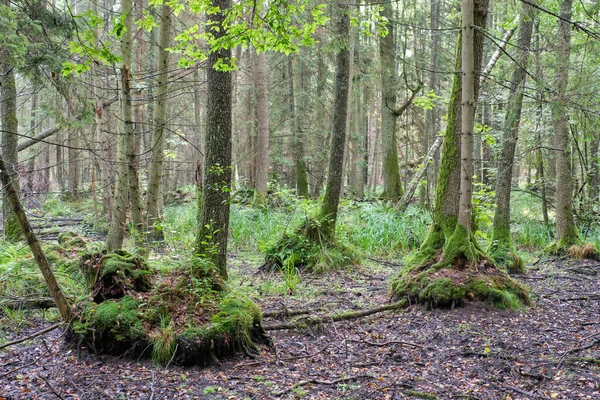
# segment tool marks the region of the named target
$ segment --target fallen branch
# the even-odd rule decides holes
[[[322,317],[316,316],[299,321],[285,323],[266,326],[264,327],[265,331],[292,329],[302,328],[314,325],[318,325],[330,322],[336,322],[344,320],[351,320],[371,315],[377,313],[390,310],[394,310],[402,308],[406,305],[406,301],[400,301],[395,303],[375,308],[359,311],[352,311],[325,316]]]
[[[44,329],[26,337],[14,340],[0,345],[0,350],[10,346],[24,342],[45,334],[54,330],[59,327],[63,325],[63,322],[61,322]]]
[[[61,127],[52,127],[54,128],[47,129],[39,134],[23,142],[19,143],[17,149],[19,152],[24,150],[41,141],[53,135],[61,130]]]
[[[56,307],[56,304],[53,299],[49,298],[25,298],[23,299],[8,299],[4,301],[0,302],[0,307],[5,307],[11,310],[22,309],[48,309]]]
[[[375,342],[373,342],[363,339],[346,339],[346,341],[357,342],[365,343],[369,345],[381,347],[384,347],[393,344],[398,344],[415,347],[423,349],[425,346],[409,342],[396,340],[391,340],[384,342],[379,343]]]
[[[263,318],[272,318],[289,317],[293,316],[310,314],[313,311],[309,310],[291,310],[283,309],[285,310],[277,311],[263,312],[262,315]]]

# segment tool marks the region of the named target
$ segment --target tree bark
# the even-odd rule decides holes
[[[154,111],[153,125],[155,129],[152,135],[151,144],[151,157],[146,198],[146,210],[145,229],[150,239],[160,238],[162,236],[156,228],[155,225],[159,218],[159,200],[161,193],[161,184],[164,160],[164,153],[166,113],[166,105],[167,101],[166,96],[168,92],[168,71],[170,55],[167,49],[170,45],[171,25],[171,17],[172,9],[164,3],[161,7],[161,28],[159,40],[159,50],[157,70],[157,75],[156,104]],[[200,100],[195,98],[195,102]]]
[[[497,164],[496,196],[495,197],[496,209],[493,221],[492,232],[492,240],[489,252],[498,263],[508,264],[509,269],[519,269],[510,258],[510,253],[517,254],[512,241],[510,227],[510,198],[512,182],[512,175],[515,152],[519,134],[519,127],[527,73],[526,69],[528,63],[533,27],[534,12],[532,7],[522,2],[522,7],[518,43],[517,47],[519,52],[511,79],[510,90],[504,122],[502,147]]]
[[[118,169],[113,213],[107,239],[107,248],[109,252],[122,249],[126,222],[126,214],[128,203],[128,197],[136,194],[131,192],[134,182],[137,178],[137,174],[130,176],[134,168],[131,164],[131,159],[134,154],[134,130],[132,118],[131,95],[131,71],[132,21],[133,4],[131,0],[121,0],[121,15],[125,16],[123,23],[125,28],[121,36],[120,93],[121,119],[122,123],[118,151]]]
[[[556,163],[556,215],[557,235],[556,240],[557,250],[565,249],[579,242],[579,234],[574,222],[573,211],[573,178],[571,164],[571,153],[570,149],[568,116],[566,107],[567,101],[566,94],[570,63],[571,26],[567,21],[571,21],[572,11],[572,0],[563,0],[560,5],[559,14],[561,18],[558,22],[558,41],[556,51],[557,57],[554,84],[555,90],[553,96],[551,109],[554,131],[555,147],[560,150],[555,153]]]
[[[322,202],[320,211],[321,231],[324,237],[329,240],[334,239],[340,194],[342,189],[343,168],[345,145],[348,128],[348,118],[351,87],[351,73],[352,65],[351,50],[349,46],[350,40],[350,26],[349,5],[339,2],[336,8],[336,34],[340,44],[336,57],[336,70],[334,100],[333,119],[331,134],[331,149],[325,195]]]
[[[256,69],[255,80],[257,99],[257,110],[258,124],[256,145],[255,186],[255,203],[259,205],[264,204],[266,197],[268,178],[269,154],[269,113],[268,90],[268,73],[266,53],[264,51],[257,54],[255,60]]]
[[[18,133],[17,102],[16,104],[17,95],[14,68],[9,62],[9,56],[8,49],[0,47],[0,110],[2,125],[2,135],[1,142],[2,156],[7,168],[3,168],[15,188],[15,193],[19,193],[18,156]],[[15,242],[19,240],[21,236],[21,229],[18,223],[17,217],[8,202],[3,201],[3,236],[6,241]]]
[[[296,187],[296,192],[299,197],[308,198],[309,194],[307,170],[305,156],[305,146],[306,136],[305,132],[307,124],[306,119],[309,117],[307,111],[307,74],[308,70],[303,61],[295,56],[289,56],[288,60],[289,82],[289,100],[290,116],[292,123],[292,131],[294,135],[294,156]],[[296,61],[297,68],[299,71],[298,75],[294,73],[294,61]]]
[[[232,135],[232,77],[230,72],[218,71],[213,67],[219,59],[230,60],[232,50],[220,48],[211,50],[208,57],[207,82],[207,107],[204,180],[204,189],[202,193],[202,200],[199,225],[196,240],[196,253],[209,258],[213,261],[223,279],[227,279],[226,261],[230,206],[229,201],[231,187]],[[226,31],[223,25],[225,15],[223,11],[231,6],[231,0],[213,0],[213,6],[218,7],[221,11],[210,15],[210,19],[214,22],[212,32],[216,40],[224,36]]]
[[[475,108],[475,68],[474,45],[474,0],[462,0],[462,6],[461,10],[462,18],[462,37],[461,58],[462,90],[461,131],[461,172],[458,223],[465,231],[468,236],[471,231],[472,208],[473,142],[473,136]]]
[[[382,146],[384,190],[380,197],[386,199],[399,199],[403,193],[399,169],[397,143],[396,133],[397,127],[397,117],[395,112],[398,86],[396,72],[396,36],[395,25],[392,21],[394,12],[392,5],[394,3],[386,2],[382,6],[381,16],[385,18],[390,22],[387,26],[388,32],[386,36],[380,38],[379,49],[381,64],[381,86],[382,94],[381,117]]]

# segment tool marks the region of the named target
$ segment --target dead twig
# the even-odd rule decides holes
[[[63,325],[65,323],[61,322],[44,329],[26,337],[14,340],[10,342],[8,342],[2,345],[0,345],[0,350],[10,346],[24,342],[45,334],[50,332]]]
[[[46,384],[50,389],[55,396],[62,400],[64,400],[64,397],[63,397],[58,393],[56,391],[50,384],[46,378],[40,375],[38,375]]]
[[[398,344],[419,348],[423,349],[426,347],[421,345],[409,342],[396,340],[390,340],[382,343],[372,342],[365,339],[357,340],[359,339],[347,339],[347,341],[357,342],[361,342],[370,345],[374,346],[383,347],[393,344]]]

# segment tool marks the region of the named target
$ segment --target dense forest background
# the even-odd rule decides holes
[[[308,328],[336,321],[352,321],[391,310],[406,310],[390,320],[411,325],[419,341],[404,330],[399,338],[378,324],[370,338],[361,335],[362,346],[408,346],[447,361],[456,355],[426,346],[425,326],[441,315],[456,335],[471,317],[485,326],[480,307],[494,314],[494,325],[510,310],[521,310],[507,328],[515,334],[536,319],[547,328],[556,318],[579,314],[583,339],[572,346],[562,333],[553,338],[555,348],[573,347],[562,354],[535,353],[530,360],[551,358],[551,367],[533,366],[518,376],[549,383],[568,364],[580,369],[584,382],[598,377],[598,298],[597,261],[600,257],[600,129],[598,71],[600,2],[593,0],[463,0],[348,2],[229,0],[81,0],[0,0],[0,86],[2,209],[3,239],[0,244],[0,317],[10,326],[0,333],[0,347],[29,320],[34,327],[63,320],[66,344],[93,352],[151,358],[156,365],[208,366],[238,354],[266,357],[260,350],[274,344],[270,332]],[[328,361],[342,379],[282,381],[278,391],[261,387],[256,394],[300,397],[304,387],[319,385],[348,388],[344,375],[358,362],[349,356]],[[575,377],[562,387],[548,386],[545,392],[513,380],[503,391],[534,398],[598,394],[598,383],[578,389]],[[447,398],[472,391],[454,382],[455,391],[434,386],[428,378],[423,384],[389,385],[400,396]],[[484,348],[461,352],[461,358],[499,356],[485,368],[502,369],[497,326],[486,337],[473,333],[472,339]],[[279,345],[289,350],[299,338],[274,336]],[[353,371],[347,381],[359,382],[374,375]],[[357,398],[369,393],[368,385],[352,385]],[[525,359],[523,348],[502,361]],[[350,337],[362,322],[345,322]],[[493,390],[475,383],[477,389],[495,399]],[[471,306],[471,311],[443,314],[460,306]],[[575,310],[562,307],[564,301],[582,305]],[[291,351],[288,361],[303,357]]]

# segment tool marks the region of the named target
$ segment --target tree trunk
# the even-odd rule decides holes
[[[381,86],[382,94],[381,117],[383,168],[384,191],[380,196],[385,199],[399,199],[402,195],[402,188],[399,170],[396,132],[397,118],[395,111],[397,97],[396,56],[396,34],[394,22],[387,25],[388,32],[386,36],[380,38],[379,50],[381,63]],[[386,1],[382,6],[382,10],[381,15],[389,21],[394,20],[392,3]]]
[[[111,252],[122,248],[126,224],[126,214],[128,203],[128,196],[137,195],[131,192],[138,175],[130,176],[135,169],[135,165],[132,165],[132,159],[135,155],[134,146],[134,130],[132,118],[131,95],[131,76],[132,16],[133,5],[131,0],[121,0],[121,15],[125,16],[123,23],[124,29],[121,38],[120,93],[121,119],[122,123],[118,151],[118,169],[115,193],[115,201],[111,223],[107,239],[107,250]]]
[[[207,106],[204,181],[199,225],[196,240],[196,253],[211,259],[223,279],[227,279],[226,261],[230,206],[229,201],[231,187],[232,127],[232,77],[230,72],[218,71],[214,67],[218,60],[229,60],[231,56],[231,50],[221,48],[210,52],[208,58],[207,81]],[[210,15],[210,19],[214,21],[212,33],[217,41],[227,33],[223,25],[225,15],[222,11]],[[222,10],[226,10],[231,4],[231,0],[213,0],[212,5]]]
[[[561,18],[558,22],[558,36],[556,69],[554,83],[554,91],[551,108],[554,131],[555,146],[558,150],[555,155],[556,161],[556,223],[557,227],[556,250],[561,251],[580,241],[579,234],[574,222],[573,211],[573,180],[571,164],[571,155],[569,139],[569,125],[566,107],[568,100],[566,96],[570,63],[571,26],[567,21],[571,21],[572,11],[572,0],[563,0],[560,6],[559,14]]]
[[[13,182],[15,192],[19,194],[18,155],[18,140],[17,95],[14,68],[9,62],[9,56],[8,49],[4,48],[0,48],[0,89],[0,110],[2,125],[2,133],[1,144],[2,156],[7,169],[3,168],[5,170],[9,180]],[[18,222],[17,218],[8,201],[3,201],[3,233],[5,241],[14,242],[19,240],[21,236],[21,228]]]
[[[268,178],[269,154],[269,105],[268,96],[269,90],[268,86],[269,82],[266,53],[264,51],[256,54],[256,68],[255,81],[257,96],[257,107],[258,125],[256,147],[256,156],[255,195],[255,202],[258,206],[264,204],[266,198]]]
[[[321,230],[325,238],[334,239],[340,194],[342,189],[343,166],[345,145],[348,128],[348,119],[351,88],[351,71],[352,67],[351,50],[349,46],[350,38],[350,26],[349,5],[339,2],[337,6],[336,34],[340,44],[336,57],[336,70],[334,100],[333,119],[331,134],[331,148],[326,189],[320,212]]]
[[[528,62],[533,26],[534,13],[532,7],[522,2],[522,9],[519,29],[518,48],[519,53],[516,59],[516,64],[512,76],[504,123],[502,148],[497,163],[496,198],[495,196],[496,209],[493,221],[492,232],[492,239],[489,251],[497,263],[507,266],[509,270],[519,271],[523,268],[513,244],[510,228],[510,197],[512,182],[512,167],[519,134],[519,127],[527,73],[526,69]]]
[[[294,156],[296,187],[296,192],[299,197],[308,198],[309,194],[307,171],[305,156],[305,146],[306,136],[305,132],[307,124],[308,113],[307,112],[307,101],[308,97],[307,88],[307,68],[303,60],[294,56],[289,55],[288,60],[289,82],[289,98],[290,116],[292,123],[292,131],[294,135]],[[300,73],[294,74],[294,58],[299,72]],[[296,89],[299,88],[299,94]]]
[[[461,70],[462,78],[462,84],[461,88],[462,98],[461,121],[461,172],[458,223],[468,236],[471,231],[472,208],[473,142],[474,117],[475,113],[475,68],[474,45],[474,0],[462,0],[462,5],[461,9],[462,17],[462,36],[461,59],[462,66]]]
[[[145,232],[149,235],[149,239],[155,239],[161,237],[160,231],[156,229],[155,225],[159,218],[159,198],[161,194],[161,183],[164,160],[164,153],[166,113],[166,105],[167,101],[166,96],[168,92],[168,83],[169,53],[167,49],[170,43],[171,21],[171,17],[172,9],[164,3],[161,7],[161,18],[162,20],[159,41],[159,51],[157,73],[156,105],[154,109],[153,125],[155,129],[152,135],[151,146],[151,159],[149,167],[149,171],[148,184],[146,196],[147,201],[146,206]]]
[[[462,103],[461,87],[462,81],[462,74],[455,74],[451,91],[445,135],[442,145],[442,153],[437,183],[432,226],[415,259],[415,263],[426,263],[438,255],[440,250],[455,232],[457,225],[459,209],[459,199],[460,191],[455,189],[460,187],[461,178],[461,148],[460,144],[462,113],[461,107]],[[483,34],[477,30],[474,36],[474,62],[476,75],[480,74],[483,55]],[[476,0],[474,14],[474,25],[484,29],[486,24],[488,0]],[[456,65],[455,70],[461,71],[462,35],[459,35],[456,54]],[[474,87],[474,99],[477,99],[481,80],[475,78]]]
[[[19,196],[14,184],[16,180],[11,175],[12,168],[7,166],[2,156],[0,156],[0,179],[2,183],[5,194],[5,203],[9,203],[6,208],[10,208],[28,245],[29,245],[33,255],[44,278],[49,291],[56,304],[63,321],[70,321],[71,310],[67,300],[62,292],[60,287],[53,273],[52,268],[44,253],[40,244],[31,226],[20,201]]]

